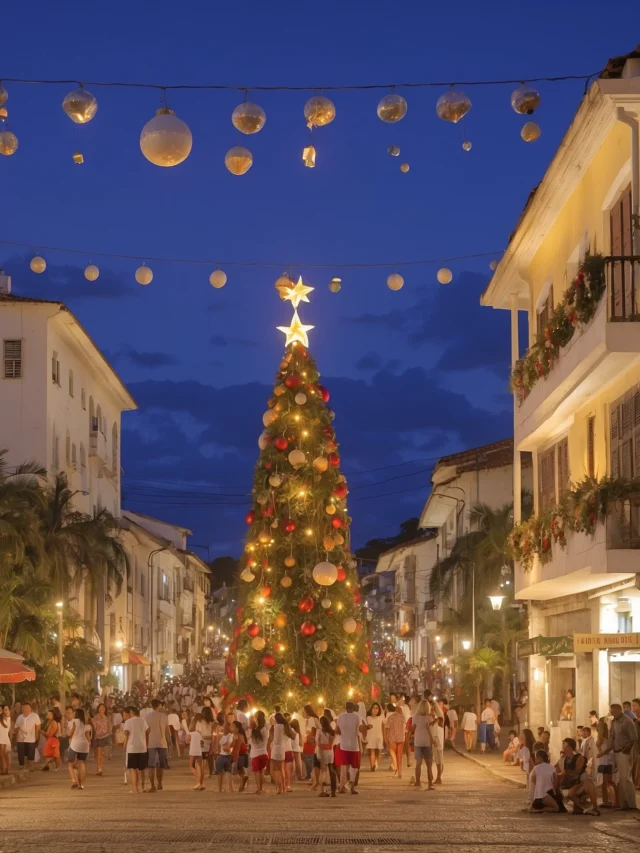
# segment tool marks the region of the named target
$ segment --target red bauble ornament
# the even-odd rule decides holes
[[[359,589],[355,588],[357,589],[354,592],[354,596],[353,596],[355,604],[359,604],[361,599]]]
[[[305,636],[312,636],[316,631],[316,625],[309,621],[307,621],[302,624],[301,629],[301,633]]]
[[[364,674],[368,674],[369,672],[369,667],[367,663],[363,662],[359,664],[360,671]]]
[[[269,471],[272,467],[272,465],[271,461],[266,461],[264,464],[264,468]]]
[[[277,450],[282,451],[286,450],[288,446],[288,440],[283,436],[279,436],[273,441],[273,445]]]
[[[255,559],[251,557],[252,558],[248,558],[246,564],[247,568],[254,568],[257,564]]]
[[[243,609],[242,605],[238,605],[235,612],[236,614],[236,618],[239,622],[240,621],[243,613]]]
[[[236,638],[239,637],[242,632],[242,626],[236,626],[233,631],[233,635],[235,639]]]
[[[322,431],[325,437],[329,440],[333,440],[334,436],[335,436],[335,432],[331,426],[329,425],[325,425],[322,429]]]
[[[348,490],[346,483],[339,483],[332,491],[332,495],[337,498],[341,500],[347,496]]]
[[[281,379],[282,381],[283,374],[280,372],[278,372],[275,376],[276,380],[280,381]]]
[[[270,596],[272,591],[270,586],[266,585],[259,588],[259,595],[263,598],[267,598]]]
[[[329,464],[333,467],[337,467],[340,463],[340,458],[337,453],[330,453],[328,457]]]
[[[343,526],[343,522],[341,518],[334,516],[331,520],[331,524],[333,528],[338,529],[342,527]]]
[[[284,383],[287,388],[291,390],[299,388],[301,384],[301,378],[293,373],[285,378]]]
[[[299,611],[306,613],[310,612],[314,606],[314,601],[311,597],[306,597],[301,599],[298,605]]]
[[[246,524],[249,525],[253,524],[253,523],[255,519],[255,514],[254,510],[250,510],[246,515],[245,518]]]
[[[260,629],[258,624],[252,623],[247,630],[249,637],[254,638],[260,633]]]
[[[311,682],[311,678],[307,675],[303,673],[298,675],[298,677],[302,685],[306,687],[310,686]]]
[[[276,663],[276,659],[270,654],[265,654],[262,659],[262,665],[265,667],[270,668],[274,667]]]
[[[283,528],[284,529],[286,533],[293,533],[296,529],[296,525],[294,521],[290,519],[284,523]]]
[[[340,567],[337,567],[337,581],[343,581],[346,579],[347,575],[346,571],[342,566],[338,566]]]
[[[272,505],[267,505],[262,511],[262,516],[265,517],[269,517],[273,516],[274,512],[274,506]]]
[[[317,389],[321,396],[324,403],[328,403],[330,398],[330,394],[328,390],[323,386],[318,384]]]

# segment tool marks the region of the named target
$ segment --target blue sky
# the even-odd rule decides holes
[[[508,106],[512,86],[467,89],[474,104],[463,132],[474,143],[471,153],[462,152],[463,131],[436,118],[435,101],[442,90],[408,89],[408,116],[396,127],[379,122],[374,109],[383,92],[337,92],[334,124],[314,132],[318,168],[304,169],[299,156],[308,139],[302,112],[307,92],[250,93],[267,112],[267,125],[257,136],[239,138],[229,119],[241,96],[234,92],[170,92],[169,104],[194,132],[193,154],[177,169],[158,169],[143,159],[138,146],[139,131],[160,104],[155,91],[94,88],[100,110],[88,126],[72,125],[59,106],[70,86],[8,85],[10,120],[21,144],[17,154],[0,161],[4,240],[126,254],[275,263],[275,268],[225,267],[230,280],[222,291],[208,286],[210,268],[156,263],[152,285],[143,289],[132,280],[136,263],[44,252],[50,267],[42,277],[28,271],[29,252],[0,245],[0,260],[21,294],[65,299],[104,349],[140,404],[140,411],[124,418],[123,454],[125,506],[193,527],[193,542],[210,546],[211,554],[238,553],[264,407],[284,343],[274,326],[289,322],[290,311],[272,288],[281,264],[330,263],[329,270],[293,266],[317,289],[300,315],[315,326],[310,343],[332,397],[344,468],[351,476],[354,540],[392,534],[400,520],[418,513],[428,491],[429,465],[438,455],[505,437],[511,432],[508,316],[477,304],[489,276],[488,259],[453,263],[454,281],[445,289],[434,279],[437,265],[405,268],[405,289],[394,294],[384,286],[388,269],[342,269],[340,264],[385,262],[494,252],[504,247],[530,189],[539,181],[581,98],[583,83],[540,84],[542,138],[529,146],[518,137],[522,120]],[[638,12],[631,2],[610,2],[604,17],[595,2],[490,3],[362,2],[216,4],[155,2],[100,5],[29,2],[4,10],[0,76],[247,85],[328,85],[589,74],[636,45],[620,23]],[[246,176],[234,177],[223,168],[226,149],[242,142],[253,150],[254,166]],[[404,176],[385,148],[397,144],[412,170]],[[90,285],[81,275],[90,258],[100,265],[101,279]],[[326,287],[333,274],[343,277],[342,293],[333,296]],[[85,165],[73,165],[71,154],[82,151]]]

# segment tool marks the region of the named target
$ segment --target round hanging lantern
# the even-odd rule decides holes
[[[293,468],[297,469],[304,465],[306,461],[306,457],[303,451],[296,449],[291,451],[288,455],[288,459]]]
[[[264,426],[268,428],[272,423],[278,419],[278,413],[272,409],[268,409],[268,410],[264,412],[262,419]]]
[[[9,130],[2,130],[0,133],[0,154],[7,156],[14,154],[18,148],[18,140],[15,134]]]
[[[471,141],[467,140],[463,140],[462,146],[463,150],[467,151],[467,152],[471,150],[472,149],[472,145]]]
[[[4,105],[8,99],[8,93],[6,89],[0,84],[0,108],[4,106]]]
[[[301,406],[306,404],[307,400],[307,398],[305,394],[301,392],[300,392],[296,394],[294,399],[296,404]]]
[[[400,150],[399,146],[395,145],[392,145],[388,146],[387,151],[390,156],[396,157],[400,155]]]
[[[155,165],[163,167],[171,167],[180,164],[189,156],[192,146],[192,134],[187,124],[178,118],[172,110],[164,107],[157,111],[155,116],[143,127],[140,137],[140,147],[145,158]]]
[[[437,279],[439,283],[444,285],[449,284],[452,280],[452,272],[447,268],[442,268],[437,271]]]
[[[523,126],[521,130],[521,138],[526,142],[532,142],[537,140],[541,134],[541,130],[539,126],[536,122],[530,121]]]
[[[280,583],[283,588],[289,588],[292,584],[292,580],[290,576],[286,574],[282,576]]]
[[[241,146],[234,146],[225,154],[225,165],[230,172],[237,176],[245,174],[251,167],[253,162],[253,158],[251,152],[247,149]]]
[[[138,284],[142,285],[146,285],[150,284],[153,278],[153,273],[151,269],[144,264],[138,268],[135,273],[135,278]]]
[[[439,97],[436,106],[437,115],[442,119],[449,122],[456,123],[468,113],[472,106],[469,98],[462,92],[454,89],[450,89]]]
[[[81,86],[80,88],[67,94],[63,100],[62,105],[63,111],[68,115],[70,119],[76,123],[83,124],[92,120],[96,114],[98,107],[98,102],[94,95],[87,91]]]
[[[400,166],[400,170],[404,173],[408,173],[410,170],[410,164],[406,162],[403,162]]]
[[[317,564],[314,568],[312,574],[315,582],[322,586],[331,586],[336,582],[338,573],[336,567],[332,562],[324,561]]]
[[[391,93],[383,97],[378,104],[377,109],[378,117],[383,121],[389,123],[394,123],[399,121],[406,115],[407,109],[407,102],[403,97],[395,93]]]
[[[540,93],[534,88],[526,84],[523,84],[512,92],[511,99],[511,105],[515,112],[522,115],[532,115],[540,105]]]
[[[331,100],[324,96],[314,96],[305,103],[304,112],[308,127],[319,127],[327,125],[335,119],[336,112],[335,106]]]
[[[30,267],[33,272],[39,274],[44,272],[46,268],[46,263],[45,259],[37,255],[32,258],[30,262]]]
[[[98,279],[99,275],[99,268],[93,264],[89,264],[84,271],[84,277],[89,281],[94,281]]]
[[[343,629],[346,633],[351,634],[355,632],[357,628],[357,624],[356,620],[352,617],[347,617],[343,622]]]
[[[227,276],[222,270],[218,269],[210,274],[209,281],[212,286],[217,289],[221,288],[225,286],[227,282]]]
[[[264,637],[258,636],[252,639],[251,643],[253,650],[260,651],[264,649],[266,645],[266,641]]]
[[[393,273],[388,276],[387,281],[387,285],[389,289],[393,291],[397,291],[401,289],[404,285],[404,279],[401,275],[396,273]]]
[[[326,457],[319,456],[321,457],[316,457],[313,461],[313,467],[317,472],[322,473],[327,471],[329,463]]]
[[[238,130],[247,135],[253,134],[258,132],[263,128],[266,121],[266,115],[263,109],[256,104],[249,102],[244,102],[239,105],[233,110],[232,117],[232,123]]]

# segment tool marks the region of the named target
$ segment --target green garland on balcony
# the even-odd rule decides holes
[[[540,378],[548,376],[560,352],[570,341],[575,333],[577,327],[585,325],[592,319],[606,288],[604,258],[599,254],[587,254],[581,263],[576,276],[563,295],[562,301],[557,305],[545,327],[521,359],[517,361],[511,375],[510,386],[521,405],[526,395]]]
[[[587,477],[564,493],[559,504],[548,508],[527,520],[516,525],[510,535],[510,545],[515,560],[521,564],[525,572],[532,571],[535,555],[543,565],[551,560],[553,544],[562,548],[566,548],[566,536],[568,532],[581,532],[593,536],[599,517],[603,522],[611,505],[618,500],[625,499],[640,493],[640,484],[619,478],[605,477],[598,481],[594,478]]]

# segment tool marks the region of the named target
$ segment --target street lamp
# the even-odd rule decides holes
[[[56,602],[58,628],[57,635],[58,652],[60,705],[63,710],[66,706],[65,697],[64,668],[63,654],[64,648],[63,625],[63,611],[64,603],[61,601]]]
[[[488,596],[492,606],[493,610],[499,611],[506,596],[498,592]]]
[[[464,651],[469,651],[471,648],[471,641],[469,640],[462,640],[462,647]]]

